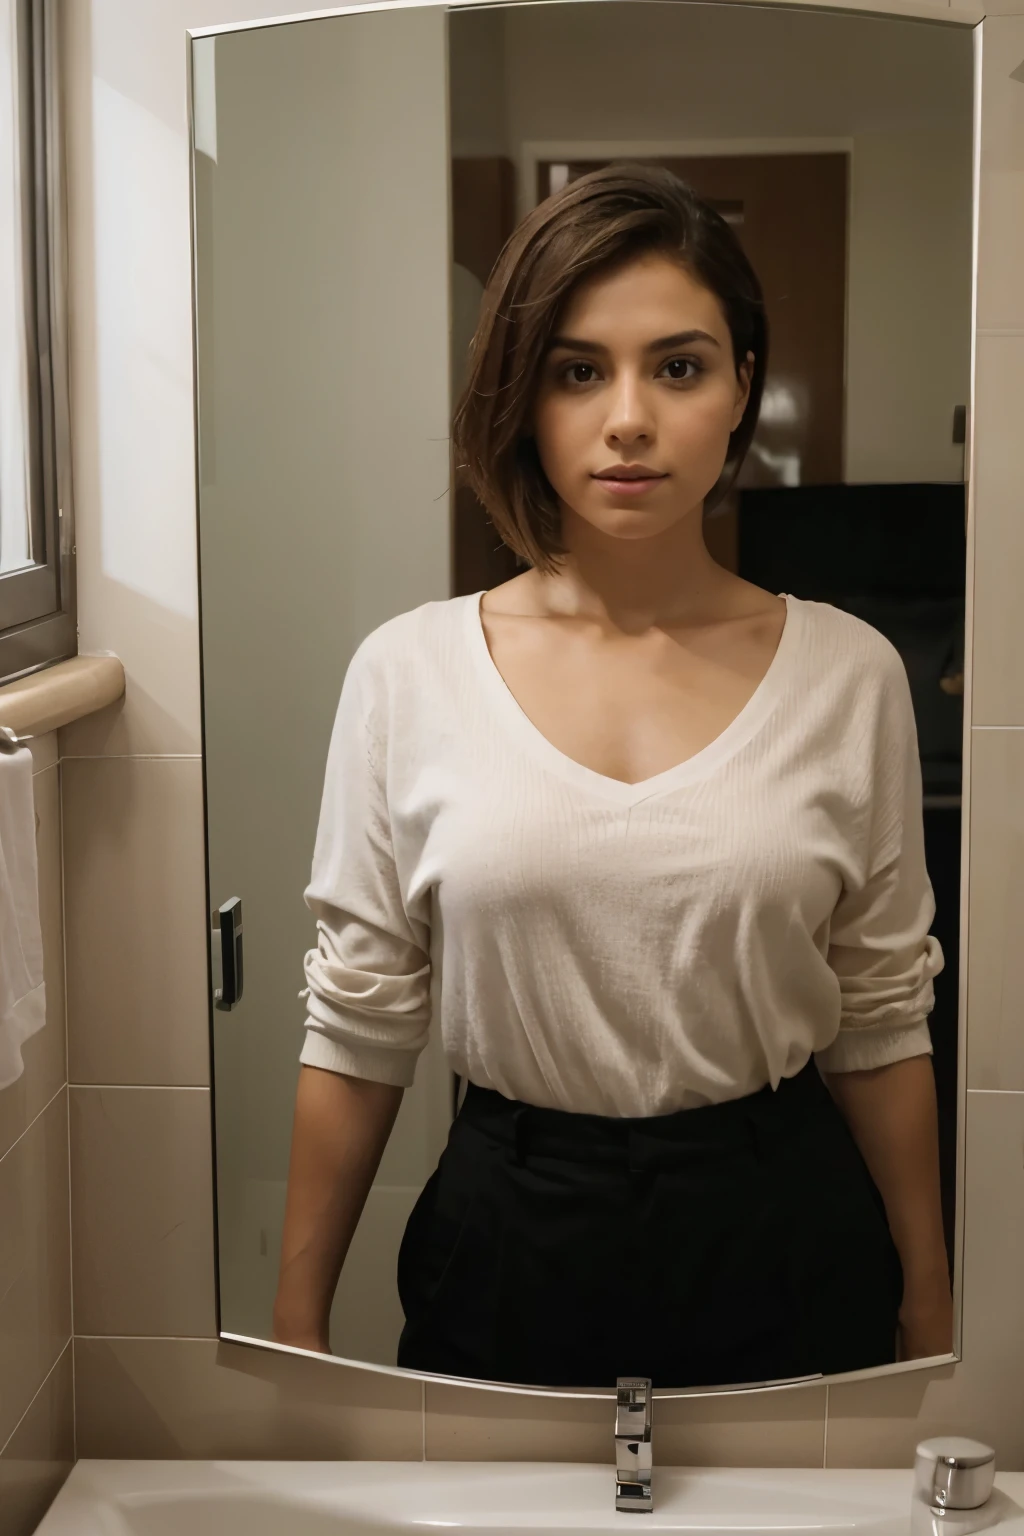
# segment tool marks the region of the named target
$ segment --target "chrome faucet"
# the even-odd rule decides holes
[[[617,1394],[615,1432],[616,1454],[616,1486],[615,1509],[621,1511],[650,1512],[653,1508],[651,1484],[652,1464],[652,1399],[650,1378],[617,1378],[616,1389]]]

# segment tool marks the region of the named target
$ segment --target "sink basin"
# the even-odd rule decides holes
[[[538,1530],[598,1536],[607,1532],[680,1532],[687,1536],[794,1536],[850,1533],[854,1536],[911,1536],[911,1472],[874,1470],[655,1468],[653,1485],[655,1509],[648,1513],[614,1511],[614,1470],[609,1466],[573,1463],[115,1461],[80,1460],[38,1530],[38,1536],[362,1536],[454,1530],[461,1536],[517,1536]],[[970,1530],[1024,1536],[1024,1473],[998,1474],[995,1493]],[[954,1526],[919,1508],[913,1536],[953,1536]]]

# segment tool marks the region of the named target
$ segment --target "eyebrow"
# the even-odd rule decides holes
[[[651,341],[644,349],[649,352],[653,352],[690,344],[696,341],[707,341],[717,347],[721,345],[715,337],[699,329],[691,329]],[[580,352],[599,353],[607,353],[608,348],[597,342],[565,336],[553,336],[548,343],[548,350],[563,349]]]

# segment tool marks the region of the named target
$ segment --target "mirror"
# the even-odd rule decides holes
[[[394,1368],[535,1386],[608,1390],[630,1373],[680,1391],[911,1365],[956,1351],[960,865],[967,404],[971,387],[974,32],[961,24],[768,6],[553,1],[543,5],[382,9],[194,37],[191,43],[199,535],[221,1331]],[[572,534],[569,585],[498,535],[514,479],[535,522],[552,504]],[[614,217],[661,199],[662,235],[572,279]],[[483,292],[508,241],[499,315],[491,329]],[[638,587],[607,575],[610,549],[636,562]],[[495,390],[518,422],[502,460]],[[468,380],[477,403],[453,436],[453,411]],[[637,557],[655,523],[666,560]],[[529,373],[528,310],[543,339]],[[525,219],[540,263],[528,288]],[[641,475],[625,488],[610,471],[635,462]]]

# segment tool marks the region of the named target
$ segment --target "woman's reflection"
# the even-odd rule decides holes
[[[297,1100],[275,1329],[279,1341],[325,1351],[333,1288],[429,1024],[468,1088],[439,1164],[410,1214],[397,1264],[405,1320],[397,1363],[418,1370],[542,1385],[606,1386],[625,1373],[673,1386],[745,1382],[848,1370],[952,1349],[952,1309],[940,1211],[935,1099],[927,1019],[943,954],[929,931],[935,908],[923,854],[920,764],[907,676],[897,651],[874,628],[831,605],[764,591],[716,565],[703,543],[702,516],[733,483],[757,424],[769,341],[761,287],[728,224],[666,170],[619,164],[582,177],[530,213],[507,244],[487,287],[454,429],[457,464],[528,570],[487,593],[425,604],[382,625],[362,642],[346,673],[331,746],[308,904],[317,918],[319,946],[307,956],[308,1019]]]

